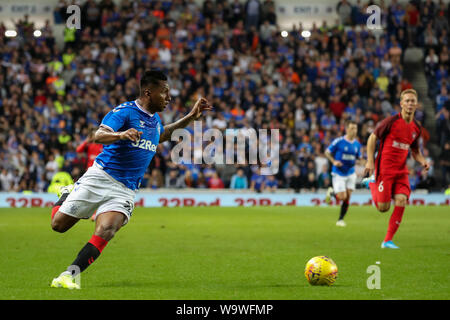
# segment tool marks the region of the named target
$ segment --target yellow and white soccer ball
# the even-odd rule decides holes
[[[330,258],[326,256],[318,256],[309,260],[306,265],[305,271],[305,275],[308,282],[312,285],[326,285],[330,286],[333,285],[337,278],[338,270],[336,263]]]

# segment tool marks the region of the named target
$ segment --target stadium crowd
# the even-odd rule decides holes
[[[27,16],[16,23],[17,37],[5,37],[5,26],[0,24],[0,55],[2,71],[0,75],[0,149],[1,167],[0,178],[2,191],[46,191],[57,171],[69,172],[75,182],[84,173],[88,165],[86,141],[106,113],[119,104],[137,98],[140,77],[146,69],[157,68],[166,72],[170,80],[172,103],[161,116],[163,123],[170,123],[185,114],[197,97],[206,96],[215,108],[206,115],[203,129],[216,128],[225,132],[254,128],[280,129],[279,170],[275,176],[260,176],[257,165],[239,165],[177,164],[172,162],[170,153],[176,142],[166,142],[160,145],[140,188],[227,188],[272,191],[278,188],[313,191],[331,185],[330,166],[323,152],[334,138],[344,134],[345,119],[354,119],[358,124],[358,138],[363,145],[378,121],[399,111],[399,93],[412,85],[403,76],[403,55],[409,46],[419,46],[425,50],[425,61],[431,97],[435,97],[440,144],[442,148],[441,165],[449,172],[449,134],[448,27],[449,9],[442,3],[413,1],[401,4],[394,0],[387,6],[382,5],[382,20],[386,27],[379,39],[365,28],[367,2],[341,0],[336,7],[339,19],[333,26],[326,21],[320,26],[314,25],[307,38],[301,23],[294,25],[285,38],[281,35],[273,0],[223,1],[206,0],[200,4],[192,0],[141,1],[123,0],[117,5],[111,0],[87,1],[81,4],[81,29],[64,29],[64,49],[56,45],[51,23],[47,22],[40,37],[33,37],[33,23]],[[417,167],[411,166],[411,187],[434,187],[433,170],[424,176]],[[55,23],[60,24],[66,22],[68,1],[60,0],[54,11]],[[425,155],[430,157],[426,145],[430,135],[425,129],[421,143]],[[423,123],[426,114],[419,108],[416,118]],[[363,166],[357,165],[357,172],[361,174]]]

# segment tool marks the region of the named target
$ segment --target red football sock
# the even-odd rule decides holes
[[[340,200],[337,195],[338,194],[334,194],[334,195],[336,201],[336,205],[339,205],[340,204]]]
[[[398,229],[400,224],[402,220],[403,212],[404,214],[405,207],[403,207],[395,206],[389,222],[388,228],[386,236],[384,240],[385,242],[388,241],[392,240],[393,237]]]
[[[54,216],[61,206],[54,206],[52,209],[51,214],[51,218],[53,221]]]
[[[369,187],[371,191],[372,195],[372,199],[374,203],[378,210],[377,190],[376,185],[376,183],[372,182],[370,182],[369,185]]]
[[[89,241],[89,243],[90,243],[96,247],[99,251],[101,253],[103,249],[104,249],[108,242],[109,241],[107,241],[100,237],[95,235],[93,235]]]
[[[98,258],[108,242],[100,237],[95,235],[93,235],[89,241],[81,250],[78,254],[75,260],[67,270],[73,273],[73,269],[71,269],[71,266],[77,266],[80,272],[84,271],[84,270]]]

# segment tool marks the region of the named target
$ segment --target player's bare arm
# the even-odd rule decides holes
[[[342,164],[339,160],[335,160],[331,153],[327,150],[325,151],[325,155],[330,162],[335,166],[338,167],[342,166]]]
[[[365,166],[366,162],[366,159],[362,158],[360,158],[356,160],[356,163],[361,166]]]
[[[411,149],[411,153],[414,159],[421,164],[424,168],[425,172],[429,171],[430,165],[426,160],[422,153],[421,153],[420,149]]]
[[[133,128],[131,128],[125,131],[119,132],[115,132],[105,127],[100,127],[95,133],[94,138],[94,142],[105,145],[113,143],[120,140],[130,140],[134,142],[138,141],[143,131],[139,131]]]
[[[364,171],[364,175],[372,175],[374,172],[375,167],[374,160],[375,149],[376,145],[377,137],[373,132],[369,137],[367,143],[367,160]]]
[[[200,118],[204,111],[212,110],[212,106],[209,103],[207,99],[203,98],[199,98],[192,109],[189,114],[177,121],[168,125],[164,126],[164,132],[161,134],[159,143],[170,140],[173,131],[180,128],[184,128],[189,125],[189,123]]]

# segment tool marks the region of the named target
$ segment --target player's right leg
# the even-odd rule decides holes
[[[388,228],[384,241],[382,243],[381,247],[384,248],[398,249],[399,247],[394,244],[392,240],[398,229],[402,220],[406,205],[411,192],[408,176],[404,175],[403,177],[397,178],[394,187],[394,209],[392,213],[389,221]]]
[[[335,225],[343,227],[346,225],[343,219],[348,208],[348,200],[347,185],[347,181],[349,177],[341,176],[334,174],[332,179],[333,189],[335,194],[336,200],[340,202],[341,206],[340,207],[340,213],[339,218]]]

